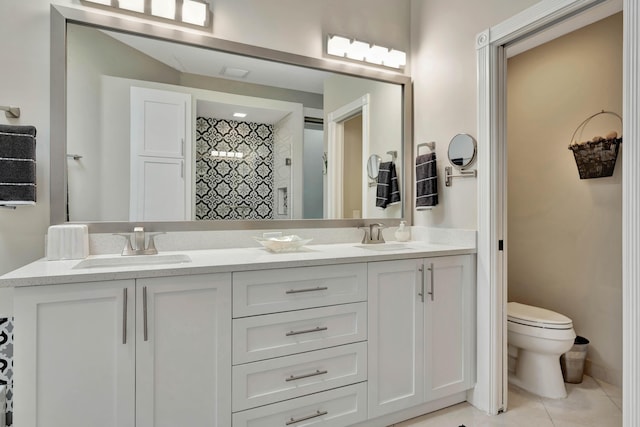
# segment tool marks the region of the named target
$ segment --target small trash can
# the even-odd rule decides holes
[[[587,351],[589,340],[581,336],[577,336],[571,349],[562,355],[560,359],[561,366],[563,377],[565,382],[570,383],[577,384],[582,382]]]

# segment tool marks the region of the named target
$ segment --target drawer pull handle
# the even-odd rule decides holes
[[[310,292],[328,290],[328,287],[324,286],[324,287],[319,286],[314,288],[296,289],[291,289],[286,291],[285,293],[288,294],[294,294],[299,293]]]
[[[285,423],[286,426],[295,424],[304,421],[323,416],[328,414],[328,412],[326,411],[319,411],[319,410],[315,412],[317,413],[311,415],[295,419],[294,418],[290,418],[290,420]]]
[[[329,372],[326,370],[316,370],[315,372],[307,374],[305,374],[297,376],[292,375],[286,378],[285,381],[287,382],[316,376],[321,375],[327,374]]]
[[[291,331],[286,333],[286,336],[291,336],[303,334],[316,332],[325,331],[329,328],[327,327],[317,327],[315,328],[306,330],[298,331]]]

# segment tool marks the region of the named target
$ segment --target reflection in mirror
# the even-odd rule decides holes
[[[67,221],[130,221],[254,220],[328,218],[327,205],[339,201],[344,207],[343,214],[331,218],[402,218],[402,205],[383,210],[375,209],[375,188],[369,188],[363,171],[372,152],[403,151],[403,85],[244,57],[207,49],[69,23],[67,29],[67,152],[79,155],[82,159],[67,161]],[[341,151],[331,152],[332,136],[326,130],[327,114],[366,96],[368,119],[350,120],[347,127],[355,142],[345,138]],[[342,166],[343,187],[338,192],[327,186],[327,169],[331,170],[332,164]],[[403,177],[403,165],[398,163],[398,176]]]
[[[466,168],[472,163],[475,158],[476,150],[476,142],[474,138],[467,134],[462,134],[462,133],[454,136],[450,142],[448,149],[448,157],[450,162],[456,167],[460,169]]]
[[[50,224],[58,224],[69,221],[88,223],[92,233],[120,232],[141,224],[150,230],[181,231],[288,228],[350,227],[384,220],[385,225],[397,225],[401,219],[411,222],[412,213],[405,201],[411,200],[411,161],[412,96],[409,75],[322,58],[314,58],[218,39],[206,34],[181,31],[158,24],[57,5],[51,5],[51,148]],[[402,202],[384,209],[375,208],[375,188],[367,187],[366,162],[371,154],[396,150],[399,154],[397,165]],[[330,114],[359,101],[362,115],[361,146],[347,153],[340,135],[344,122],[328,120]],[[359,171],[353,181],[361,185],[357,206],[346,208],[346,171]],[[276,114],[266,121],[250,119],[253,112],[238,111],[237,106],[257,110],[275,110]],[[222,117],[206,115],[224,106],[247,117]],[[353,152],[360,153],[356,166],[345,159]],[[158,93],[163,97],[172,93],[171,103],[154,98]],[[244,137],[254,131],[254,148]],[[272,158],[262,165],[258,164],[265,153]],[[274,137],[270,143],[258,142],[257,138],[267,138]],[[204,140],[212,130],[213,145]],[[225,120],[222,125],[201,119]],[[227,127],[238,133],[224,132]],[[226,142],[221,134],[231,137]]]
[[[379,170],[379,166],[382,160],[381,157],[376,154],[372,154],[369,158],[367,164],[367,173],[369,178],[373,180],[376,180],[378,176]]]

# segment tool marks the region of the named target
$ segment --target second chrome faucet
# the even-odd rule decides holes
[[[362,227],[359,228],[363,228],[365,232],[362,240],[362,244],[374,244],[385,243],[382,232],[382,229],[385,228],[385,225],[381,223],[373,223],[368,226]]]

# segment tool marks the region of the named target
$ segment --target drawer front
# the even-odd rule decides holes
[[[365,421],[367,410],[366,396],[367,392],[366,382],[343,387],[270,405],[265,406],[233,414],[233,427],[298,427],[303,426],[342,427]]]
[[[233,317],[241,317],[280,312],[354,302],[366,301],[367,285],[367,275],[366,264],[346,264],[341,265],[295,268],[258,271],[240,272],[233,274]]]
[[[365,341],[326,349],[235,366],[233,368],[233,411],[239,411],[347,385],[367,381],[367,345]]]
[[[243,318],[233,320],[233,364],[239,364],[277,357],[362,341],[367,339],[366,323],[367,319],[367,302],[349,304]]]

